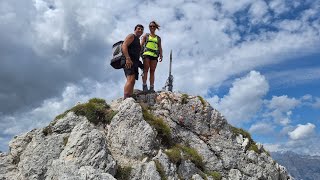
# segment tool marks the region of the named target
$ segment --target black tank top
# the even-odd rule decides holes
[[[137,36],[133,34],[134,35],[134,39],[132,43],[128,46],[128,51],[129,55],[133,62],[135,62],[139,61],[141,48],[140,44],[140,40]]]

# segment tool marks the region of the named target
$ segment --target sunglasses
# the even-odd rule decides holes
[[[151,28],[153,27],[157,27],[153,25],[148,26]]]

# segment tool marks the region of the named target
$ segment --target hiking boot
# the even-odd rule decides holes
[[[147,93],[148,92],[148,88],[147,85],[143,85],[143,92]]]
[[[151,86],[150,84],[150,90],[149,91],[153,93],[156,92],[154,90],[154,86],[153,85]]]

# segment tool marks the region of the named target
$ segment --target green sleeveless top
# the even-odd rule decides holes
[[[158,54],[155,52],[159,51],[158,44],[158,38],[157,36],[153,37],[150,35],[149,35],[147,44],[146,45],[146,51],[142,54],[144,55],[148,55],[154,57],[158,57]]]

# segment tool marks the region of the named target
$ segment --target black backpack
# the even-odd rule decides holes
[[[125,56],[123,54],[122,49],[122,45],[124,41],[120,41],[118,42],[114,44],[113,43],[112,50],[112,58],[110,64],[113,68],[118,69],[120,69],[124,67],[125,66],[126,60]]]

